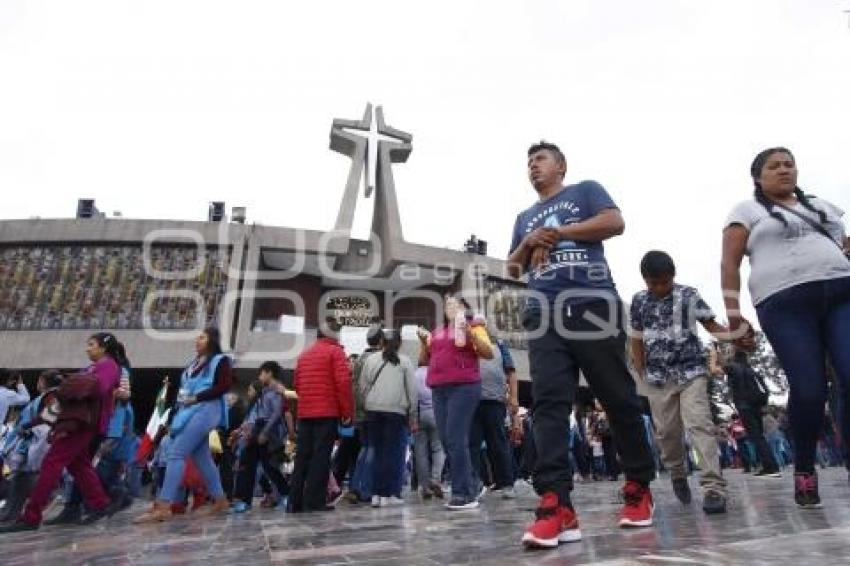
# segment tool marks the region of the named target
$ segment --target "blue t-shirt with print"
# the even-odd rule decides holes
[[[529,272],[528,287],[545,295],[551,305],[555,304],[558,294],[568,290],[570,294],[564,301],[564,305],[575,305],[599,299],[599,291],[609,291],[616,294],[615,285],[606,260],[602,242],[585,242],[561,239],[551,251],[548,264]],[[541,227],[557,227],[584,221],[607,209],[617,208],[612,198],[598,182],[588,180],[567,186],[548,199],[538,202],[518,215],[514,226],[511,248],[511,254],[529,233]],[[536,300],[531,299],[526,302],[526,309],[540,308]],[[589,291],[583,297],[581,291]]]

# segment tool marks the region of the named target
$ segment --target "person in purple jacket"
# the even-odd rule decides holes
[[[113,395],[120,382],[123,349],[115,336],[109,333],[97,333],[87,340],[86,353],[92,363],[80,373],[93,374],[98,380],[98,394],[99,416],[94,426],[77,421],[64,422],[61,410],[52,434],[52,444],[42,463],[38,479],[31,493],[29,500],[21,517],[15,522],[0,528],[0,532],[13,532],[39,529],[42,519],[42,512],[49,502],[50,496],[58,484],[64,468],[68,470],[82,494],[90,513],[82,521],[86,525],[106,516],[110,502],[92,465],[94,451],[105,433],[114,408]]]
[[[468,303],[460,297],[447,296],[444,303],[445,323],[431,334],[420,333],[421,348],[420,362],[428,361],[427,385],[431,388],[436,421],[441,440],[450,463],[451,471],[452,497],[446,507],[451,510],[473,509],[478,506],[478,498],[469,451],[469,438],[472,420],[481,397],[481,381],[478,358],[491,359],[493,355],[491,343],[482,334],[471,332],[469,324],[458,324],[457,313],[465,313],[465,320],[470,321],[473,317]]]

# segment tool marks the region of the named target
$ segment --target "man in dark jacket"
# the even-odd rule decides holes
[[[769,392],[762,377],[753,369],[749,363],[746,352],[736,349],[734,356],[724,367],[733,402],[747,432],[747,439],[755,445],[762,467],[761,471],[754,475],[764,477],[781,477],[778,466],[764,435],[762,415],[764,407],[768,404]]]
[[[318,341],[299,356],[295,370],[295,389],[298,395],[298,423],[296,456],[292,479],[289,512],[326,510],[326,496],[330,470],[330,460],[339,425],[351,426],[353,414],[353,399],[350,366],[344,351],[337,338],[341,326],[333,319],[328,319],[319,332]]]

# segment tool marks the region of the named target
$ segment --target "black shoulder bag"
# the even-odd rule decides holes
[[[775,203],[777,206],[801,219],[820,234],[827,238],[839,248],[846,259],[850,262],[849,252],[843,246],[841,242],[836,241],[828,231],[819,223],[807,216],[783,204]]]

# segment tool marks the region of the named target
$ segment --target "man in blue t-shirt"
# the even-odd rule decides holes
[[[580,370],[585,375],[589,385],[607,413],[626,478],[623,507],[619,521],[621,527],[639,527],[652,525],[653,504],[649,483],[655,476],[654,462],[646,440],[635,384],[626,365],[622,307],[604,253],[603,241],[623,233],[625,223],[613,200],[599,183],[587,181],[565,186],[566,160],[557,145],[541,142],[528,150],[528,174],[539,201],[517,216],[508,263],[512,276],[519,277],[527,272],[530,294],[522,321],[528,334],[533,403],[533,433],[538,454],[534,472],[535,489],[541,497],[536,520],[523,536],[525,545],[546,548],[581,539],[578,522],[570,500],[572,480],[567,433]]]

